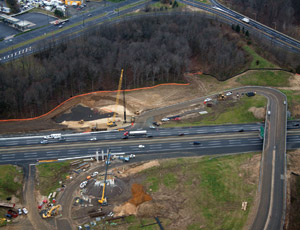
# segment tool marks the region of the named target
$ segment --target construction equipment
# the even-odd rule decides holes
[[[45,213],[42,214],[43,219],[44,218],[47,218],[55,216],[58,214],[58,211],[61,206],[62,205],[57,205],[55,206],[54,206],[49,210]]]
[[[112,127],[117,126],[115,122],[116,112],[119,101],[121,86],[122,86],[123,72],[123,68],[121,71],[121,75],[119,81],[118,89],[117,94],[115,107],[115,111],[114,111],[112,120],[110,122],[109,118],[107,124],[108,127]]]
[[[225,100],[226,99],[226,95],[223,93],[221,94],[219,94],[217,99],[218,101]]]
[[[105,162],[106,166],[105,171],[104,181],[102,193],[102,196],[100,200],[98,200],[99,203],[104,206],[105,205],[107,205],[107,198],[105,196],[105,192],[106,184],[107,174],[108,166],[110,163],[110,158],[111,156],[110,151],[107,156],[107,158]]]

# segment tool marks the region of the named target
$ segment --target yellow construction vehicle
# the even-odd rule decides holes
[[[110,122],[109,118],[107,124],[108,127],[112,127],[117,126],[115,122],[116,112],[119,101],[120,93],[122,84],[123,72],[123,68],[121,71],[121,75],[119,81],[118,89],[117,94],[115,107],[115,111],[114,111],[112,120]]]
[[[105,162],[106,166],[104,180],[103,188],[102,192],[102,196],[100,200],[98,200],[99,203],[104,206],[105,205],[107,205],[107,198],[105,196],[105,192],[106,184],[107,174],[108,166],[110,163],[110,157],[111,157],[110,153],[108,153],[107,158]]]
[[[45,213],[42,214],[43,219],[44,218],[47,218],[55,216],[58,214],[58,211],[61,206],[62,205],[57,205],[55,206],[54,206],[49,210]]]

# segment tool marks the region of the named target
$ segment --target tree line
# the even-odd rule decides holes
[[[72,96],[92,91],[105,90],[113,90],[117,88],[121,69],[124,68],[124,80],[126,88],[135,88],[169,82],[184,82],[183,74],[188,71],[197,70],[213,74],[219,80],[225,80],[237,73],[249,62],[249,57],[242,48],[239,42],[241,37],[233,32],[230,27],[195,15],[160,16],[143,18],[136,20],[126,21],[113,25],[102,25],[76,39],[64,41],[58,45],[50,44],[41,44],[47,49],[32,56],[24,57],[17,61],[0,66],[0,118],[9,118],[32,117],[45,113],[58,104]]]

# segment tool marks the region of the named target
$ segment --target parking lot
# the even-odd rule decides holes
[[[11,36],[18,33],[18,30],[14,29],[15,28],[10,27],[7,25],[3,23],[0,23],[0,39],[2,39],[6,37]]]
[[[31,22],[35,24],[35,26],[34,27],[30,27],[30,29],[37,28],[46,25],[50,22],[55,20],[56,18],[50,15],[39,13],[25,13],[27,14],[23,14],[15,17],[21,20],[26,20]]]

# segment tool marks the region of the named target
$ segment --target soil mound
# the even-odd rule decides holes
[[[261,108],[251,107],[248,111],[253,113],[254,116],[258,119],[264,119],[265,117],[265,108]]]
[[[129,203],[131,203],[137,206],[147,201],[153,200],[152,199],[152,197],[150,195],[146,194],[142,185],[138,184],[133,184],[132,187],[131,192],[132,190],[132,197],[129,201]]]

